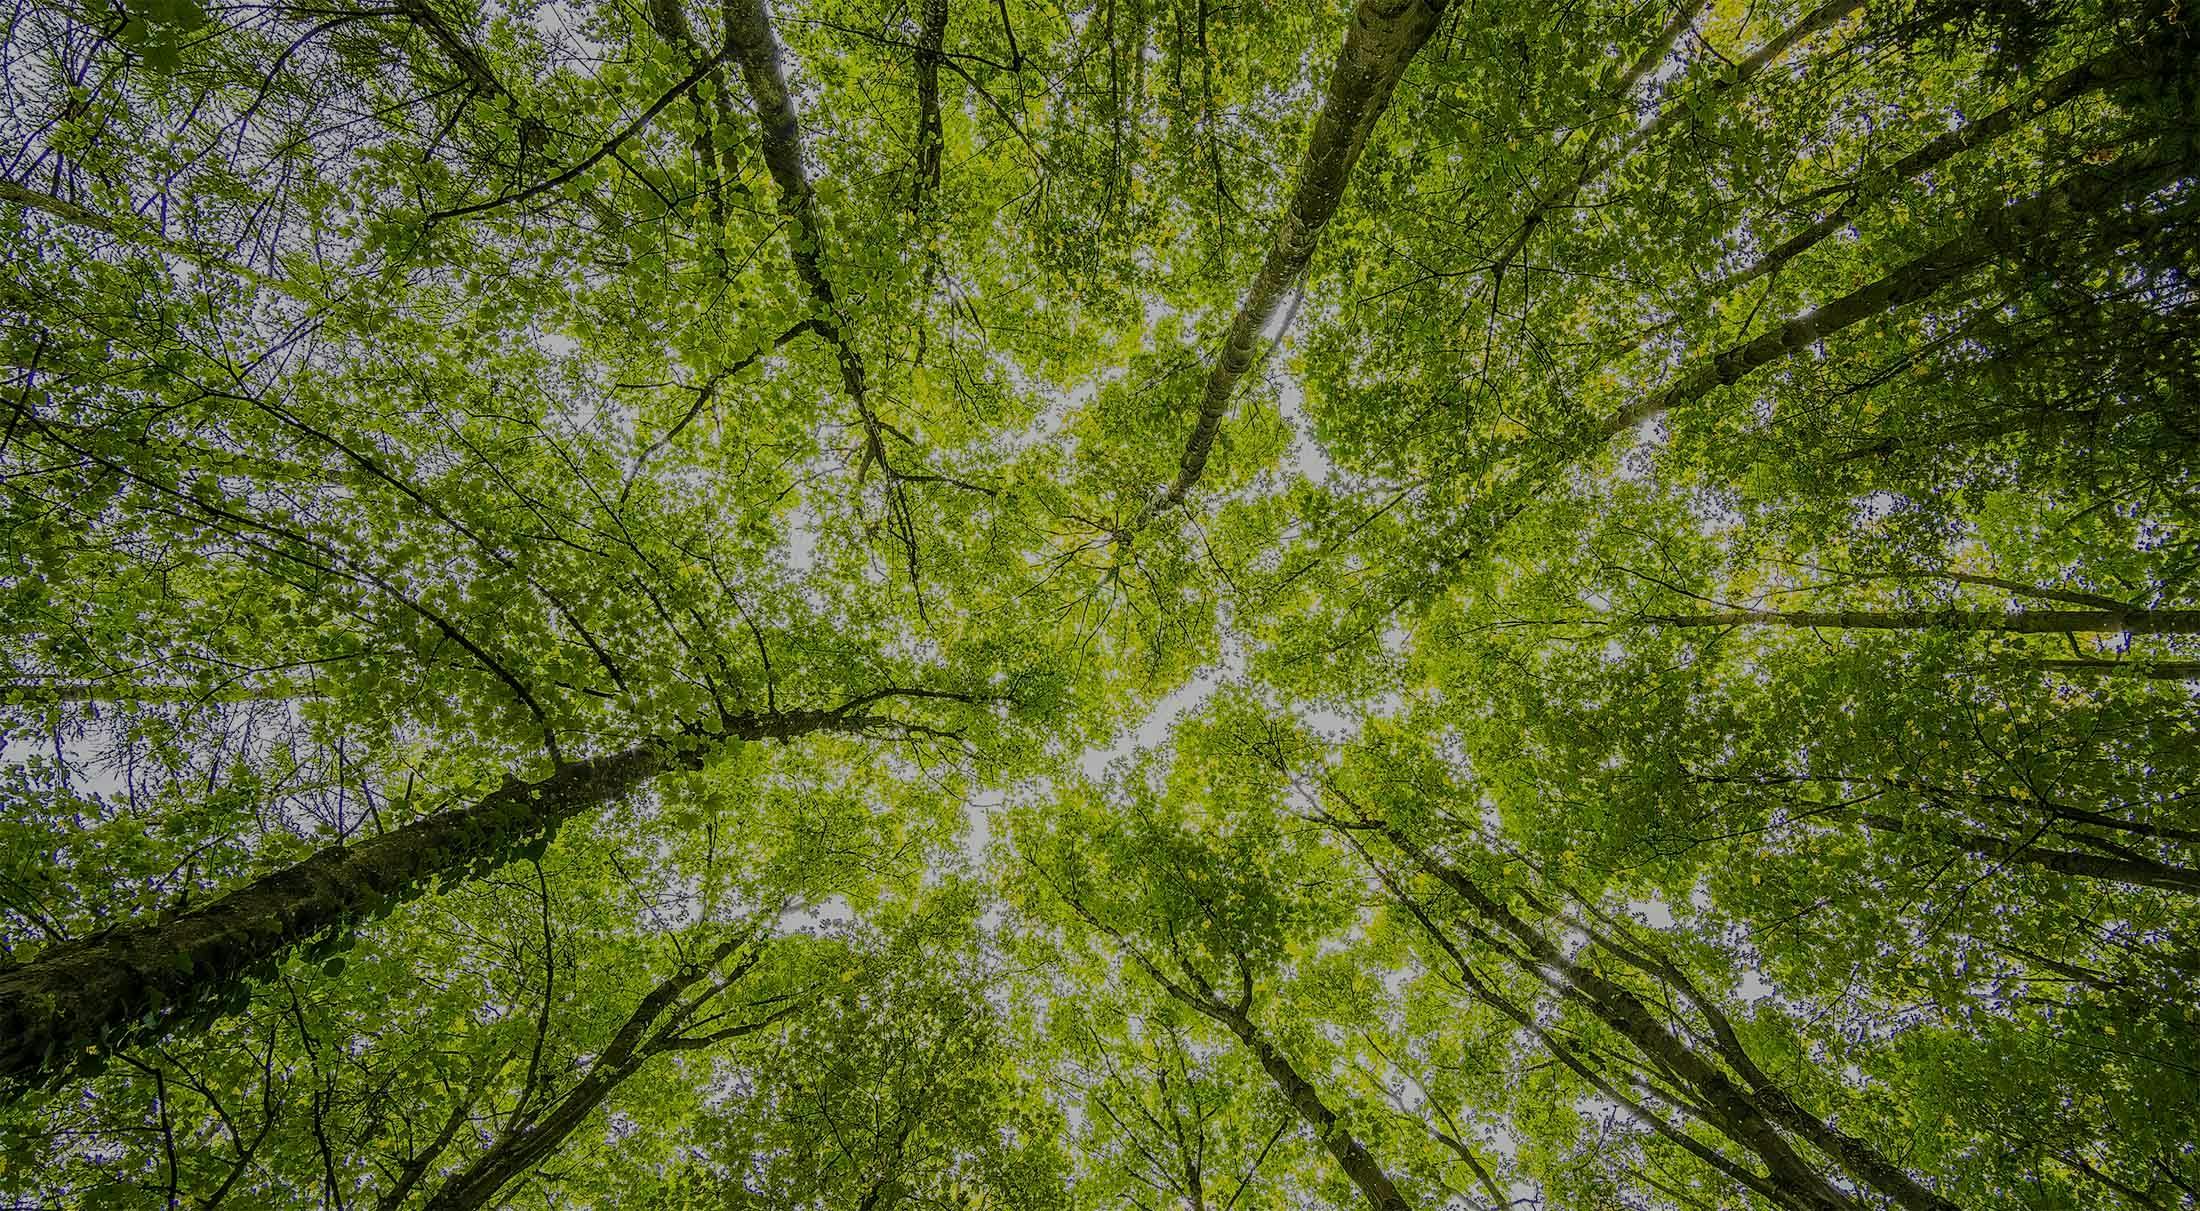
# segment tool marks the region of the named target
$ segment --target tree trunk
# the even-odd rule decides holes
[[[738,63],[757,118],[763,154],[768,171],[781,194],[781,209],[792,221],[790,252],[798,276],[826,315],[816,327],[834,347],[845,392],[867,412],[867,368],[846,332],[847,320],[821,262],[822,235],[815,211],[815,192],[807,172],[802,135],[784,73],[782,49],[762,0],[726,0],[724,7],[729,46]]]
[[[1854,1211],[1854,1200],[1836,1189],[1781,1141],[1781,1148],[1772,1157],[1758,1152],[1769,1172],[1757,1174],[1672,1123],[1598,1072],[1590,1056],[1576,1054],[1541,1016],[1505,996],[1478,974],[1460,947],[1405,890],[1394,875],[1356,842],[1350,842],[1387,890],[1455,966],[1461,985],[1538,1040],[1558,1062],[1580,1077],[1603,1096],[1624,1107],[1653,1131],[1731,1180],[1787,1211]],[[1689,1116],[1707,1123],[1734,1142],[1743,1142],[1730,1123],[1705,1106],[1673,1100],[1675,1105]]]
[[[2159,146],[2132,154],[2098,172],[2082,172],[2034,196],[1970,218],[1968,229],[1863,287],[1703,361],[1662,390],[1616,411],[1597,426],[1596,434],[1606,440],[1670,409],[1694,402],[1718,387],[1734,384],[1752,372],[1863,321],[1924,300],[2008,252],[2047,240],[2067,239],[2079,234],[2072,220],[2103,211],[2176,177],[2189,167],[2190,157]],[[2116,218],[2108,225],[2119,238],[2155,226],[2158,217]]]
[[[1526,249],[1529,241],[1553,212],[1572,205],[1582,192],[1647,143],[1677,123],[1693,119],[1698,112],[1694,97],[1668,100],[1650,119],[1631,125],[1622,141],[1607,153],[1597,155],[1592,141],[1571,177],[1547,195],[1535,198],[1504,248],[1493,258],[1492,279],[1501,286],[1506,271]],[[1805,14],[1749,56],[1734,64],[1729,78],[1709,85],[1713,95],[1734,94],[1805,39],[1829,28],[1862,6],[1862,0],[1832,0]],[[1646,55],[1631,68],[1613,100],[1622,116],[1632,117],[1634,112],[1629,96],[1642,77],[1657,66],[1657,60]],[[1683,35],[1692,31],[1696,8],[1683,8],[1660,34],[1658,59]]]
[[[430,0],[396,0],[395,10],[429,37],[449,58],[453,65],[476,90],[493,98],[512,99],[509,91],[476,49],[434,9]]]
[[[2018,612],[1960,608],[1940,610],[1874,611],[1778,611],[1747,609],[1688,615],[1645,615],[1640,621],[1660,626],[1717,628],[1762,625],[1838,629],[1921,630],[1939,628],[1985,632],[2030,633],[2125,633],[2137,635],[2179,635],[2200,633],[2200,609],[2045,610]]]
[[[2142,679],[2189,681],[2200,680],[2200,661],[2165,661],[2086,659],[2042,659],[2031,662],[2029,667],[2050,672],[2118,676]]]
[[[938,78],[949,14],[947,0],[923,0],[921,28],[915,56],[917,78],[918,116],[914,158],[915,162],[909,209],[921,217],[928,194],[940,183],[944,144]]]
[[[1277,225],[1267,258],[1243,298],[1204,386],[1195,425],[1181,456],[1179,472],[1170,485],[1146,504],[1126,528],[1135,532],[1165,510],[1181,505],[1204,471],[1232,395],[1252,363],[1255,343],[1306,268],[1323,229],[1339,207],[1350,174],[1407,66],[1433,33],[1448,0],[1360,0],[1336,62],[1292,194]]]
[[[1408,1205],[1390,1177],[1364,1144],[1346,1128],[1309,1080],[1261,1033],[1246,1011],[1194,994],[1187,1000],[1186,991],[1171,983],[1168,989],[1193,1007],[1227,1027],[1255,1057],[1285,1099],[1302,1118],[1375,1211],[1408,1211]]]
[[[504,864],[527,840],[545,837],[566,819],[613,801],[670,768],[698,766],[701,746],[728,739],[785,738],[855,725],[863,717],[828,710],[745,717],[693,746],[653,739],[619,752],[562,764],[539,783],[511,781],[468,806],[431,815],[360,844],[333,846],[190,911],[137,921],[49,947],[27,962],[0,968],[0,1089],[64,1077],[96,1050],[166,1035],[192,1015],[214,1016],[240,1004],[254,975],[309,939],[355,924],[386,905],[421,894],[437,879],[454,880]]]
[[[2024,864],[2070,876],[2149,887],[2190,895],[2200,895],[2200,871],[2140,857],[2115,857],[2084,852],[2051,849],[1975,832],[1941,828],[1923,823],[1912,823],[1883,813],[1857,813],[1857,818],[1873,829],[1898,833],[1918,833],[1938,839],[1951,847],[2000,862]]]
[[[74,203],[0,178],[0,202],[15,203],[81,229],[96,232],[147,251],[173,256],[210,271],[220,272],[308,305],[323,305],[329,300],[320,292],[299,283],[265,273],[179,239],[167,236],[151,225],[134,217],[120,220]]]
[[[1985,116],[1936,137],[1868,179],[1883,183],[1871,189],[1853,188],[1840,203],[1815,222],[1786,239],[1746,267],[1719,281],[1711,292],[1722,295],[1786,265],[1850,222],[1858,203],[1881,199],[1900,183],[1913,180],[1959,154],[1992,141],[2083,96],[2115,83],[2146,77],[2160,70],[2169,56],[2159,41],[2119,48],[2080,65],[2047,82],[2031,94]]]
[[[673,1049],[689,1049],[705,1040],[680,1039],[677,1034],[705,1004],[746,973],[754,961],[754,954],[701,994],[682,1003],[679,998],[749,940],[740,937],[720,945],[706,961],[681,968],[646,995],[587,1073],[544,1111],[508,1125],[495,1141],[465,1168],[445,1181],[422,1207],[422,1211],[473,1211],[491,1204],[506,1185],[553,1157],[576,1129],[627,1079],[642,1069],[653,1057]],[[785,1011],[762,1020],[713,1033],[706,1041],[714,1043],[763,1028]]]
[[[1352,1135],[1314,1087],[1262,1033],[1250,1017],[1254,981],[1241,956],[1239,970],[1244,989],[1236,1003],[1225,1002],[1180,953],[1176,958],[1189,983],[1170,978],[1155,961],[1098,918],[1083,903],[1057,886],[1065,902],[1090,925],[1112,937],[1125,954],[1175,1000],[1230,1030],[1254,1055],[1279,1091],[1376,1211],[1409,1211],[1393,1181],[1362,1142]]]
[[[1560,979],[1563,993],[1627,1040],[1658,1067],[1685,1083],[1716,1117],[1715,1126],[1765,1160],[1775,1173],[1807,1170],[1782,1132],[1793,1132],[1854,1177],[1910,1211],[1961,1211],[1954,1203],[1927,1188],[1871,1146],[1841,1132],[1823,1120],[1802,1110],[1784,1090],[1753,1078],[1760,1073],[1745,1055],[1734,1056],[1741,1079],[1733,1077],[1664,1025],[1643,998],[1568,957],[1553,940],[1486,893],[1464,872],[1436,859],[1394,827],[1384,825],[1383,834],[1422,869],[1459,895],[1475,914],[1518,943],[1525,953],[1515,958],[1533,975],[1538,967]]]

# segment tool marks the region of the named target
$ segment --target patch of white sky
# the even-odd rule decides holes
[[[1271,351],[1261,367],[1264,377],[1275,388],[1277,409],[1291,430],[1291,444],[1285,456],[1285,465],[1294,476],[1320,485],[1331,481],[1335,466],[1314,436],[1311,421],[1304,409],[1304,386],[1292,366],[1292,359],[1297,350],[1293,332],[1304,294],[1297,295],[1272,315],[1260,336],[1271,344]]]
[[[1142,751],[1149,751],[1165,745],[1178,721],[1204,707],[1224,684],[1244,680],[1246,655],[1242,639],[1225,629],[1221,660],[1195,671],[1185,682],[1161,698],[1138,723],[1120,732],[1108,745],[1086,749],[1076,763],[1086,777],[1096,782],[1104,780],[1115,764]]]
[[[1112,366],[1100,373],[1068,388],[1057,388],[1037,380],[1016,358],[997,350],[992,358],[1012,389],[1019,394],[1038,397],[1044,401],[1028,425],[995,438],[994,443],[1003,453],[1014,454],[1034,449],[1060,437],[1069,418],[1091,401],[1102,387],[1121,379],[1128,371],[1123,366]]]
[[[777,550],[778,562],[798,579],[804,577],[815,568],[821,519],[814,504],[805,495],[787,512],[782,528],[782,539]]]
[[[774,921],[774,931],[783,936],[829,933],[851,923],[856,917],[855,911],[845,897],[835,894],[812,903],[789,906],[778,913]]]
[[[543,0],[527,12],[526,19],[546,41],[601,59],[609,56],[610,48],[585,34],[586,17],[580,8],[566,0]]]

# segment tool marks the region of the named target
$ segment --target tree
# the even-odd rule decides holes
[[[2164,0],[1442,3],[1437,0],[994,0],[320,4],[69,0],[0,17],[0,1201],[73,1206],[1089,1208],[1552,1207],[2170,1211],[2200,1202],[2200,729],[2199,407],[2200,59],[2186,14]]]

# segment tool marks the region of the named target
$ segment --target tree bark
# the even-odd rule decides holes
[[[781,208],[794,225],[788,248],[795,268],[819,312],[810,326],[833,347],[845,394],[855,406],[865,436],[857,473],[858,482],[874,463],[887,479],[887,511],[890,528],[903,548],[920,618],[925,615],[918,532],[904,486],[910,482],[960,482],[932,475],[904,476],[891,461],[886,439],[890,432],[900,437],[873,409],[868,393],[867,367],[851,333],[851,323],[820,260],[825,237],[816,212],[816,194],[807,172],[801,131],[784,73],[783,52],[762,0],[723,0],[729,52],[738,62],[757,118],[766,166],[781,194]]]
[[[784,73],[784,54],[762,0],[725,0],[724,14],[730,51],[738,63],[758,121],[763,155],[769,172],[781,195],[781,208],[794,225],[789,250],[798,276],[825,314],[816,327],[834,347],[845,391],[861,407],[867,408],[867,369],[846,332],[847,319],[821,263],[822,234],[815,212],[815,190],[807,172],[802,134]]]
[[[1203,473],[1233,393],[1252,364],[1255,344],[1308,264],[1324,227],[1339,207],[1350,174],[1407,66],[1433,33],[1448,0],[1361,0],[1345,37],[1290,198],[1277,225],[1267,257],[1240,304],[1203,388],[1196,423],[1183,451],[1177,476],[1163,491],[1146,503],[1126,528],[1137,531],[1162,512],[1182,504]]]
[[[1886,814],[1858,812],[1856,817],[1872,829],[1898,833],[1916,833],[1934,838],[1954,848],[1995,861],[2027,865],[2065,875],[2154,888],[2189,895],[2200,895],[2200,870],[2139,857],[2115,857],[2085,852],[2052,849],[1971,831],[1938,827],[1925,823],[1914,823]]]
[[[1316,1134],[1321,1143],[1375,1211],[1408,1211],[1408,1205],[1383,1167],[1361,1141],[1347,1129],[1335,1111],[1327,1105],[1311,1082],[1264,1036],[1245,1010],[1197,994],[1171,982],[1164,985],[1179,999],[1228,1028],[1255,1057],[1283,1097]]]
[[[511,98],[511,94],[473,45],[455,29],[433,7],[430,0],[396,0],[395,9],[400,15],[423,31],[448,57],[462,75],[476,90],[494,97]]]
[[[1745,609],[1686,615],[1645,615],[1640,621],[1660,626],[1717,628],[1760,625],[1831,629],[1918,630],[1941,628],[1972,631],[2035,634],[2096,633],[2146,635],[2180,635],[2200,633],[2200,609],[2047,610],[2012,612],[1985,609],[1957,608],[1938,610],[1872,611],[1780,611]]]
[[[941,177],[944,144],[939,89],[939,69],[949,14],[947,0],[923,0],[923,19],[915,54],[918,108],[914,171],[909,209],[921,216],[929,193],[938,187]]]
[[[15,203],[81,229],[96,232],[149,251],[172,256],[208,270],[223,273],[308,305],[325,305],[329,300],[323,295],[303,285],[262,272],[179,239],[167,236],[138,218],[118,219],[5,179],[0,179],[0,202]]]
[[[715,1032],[702,1039],[682,1039],[678,1034],[704,1005],[747,972],[756,959],[754,954],[702,993],[683,1002],[680,998],[750,940],[744,936],[722,944],[704,962],[682,967],[647,994],[592,1065],[589,1072],[546,1109],[507,1126],[484,1152],[447,1180],[424,1203],[421,1211],[473,1211],[491,1204],[504,1187],[555,1155],[575,1130],[627,1079],[642,1069],[650,1059],[667,1051],[711,1044],[759,1030],[786,1012]]]
[[[1492,261],[1491,277],[1500,284],[1509,266],[1524,252],[1530,239],[1555,210],[1568,206],[1589,186],[1665,130],[1696,112],[1690,103],[1672,100],[1647,121],[1633,126],[1619,144],[1605,155],[1594,155],[1595,142],[1590,143],[1573,176],[1547,196],[1535,198],[1519,222],[1511,239]],[[1862,0],[1831,0],[1804,15],[1750,55],[1733,65],[1731,77],[1710,86],[1713,94],[1731,94],[1750,82],[1804,39],[1829,28],[1862,6]],[[1660,43],[1667,51],[1692,25],[1696,9],[1687,9],[1661,32]],[[1657,65],[1647,55],[1629,71],[1615,100],[1624,102],[1642,76]],[[1623,108],[1621,113],[1632,115],[1632,108]]]
[[[1909,1211],[1960,1211],[1956,1204],[1929,1189],[1875,1149],[1800,1108],[1784,1090],[1770,1084],[1744,1053],[1733,1057],[1740,1079],[1730,1075],[1660,1022],[1651,1007],[1638,995],[1566,955],[1553,940],[1487,893],[1467,874],[1434,857],[1395,827],[1384,824],[1382,834],[1420,868],[1456,893],[1473,913],[1516,942],[1522,950],[1514,959],[1531,973],[1547,972],[1558,979],[1561,993],[1582,1006],[1641,1051],[1645,1057],[1690,1088],[1716,1116],[1715,1126],[1764,1159],[1776,1174],[1808,1171],[1782,1132],[1792,1132],[1856,1178]]]
[[[564,820],[617,799],[669,769],[698,767],[704,747],[732,739],[785,739],[820,731],[857,729],[867,717],[842,711],[793,712],[736,718],[721,732],[685,744],[655,738],[621,751],[563,764],[537,783],[514,780],[467,806],[431,815],[361,844],[329,847],[291,866],[260,877],[202,907],[127,924],[49,947],[26,962],[0,968],[0,1090],[64,1077],[94,1052],[165,1035],[194,1015],[214,1016],[241,1002],[254,975],[309,939],[351,926],[391,903],[422,894],[436,878],[453,880],[504,864],[523,842],[548,836]]]
[[[1713,294],[1724,294],[1785,266],[1850,221],[1858,202],[1881,199],[1898,184],[1915,179],[1957,155],[1991,141],[2070,102],[2109,85],[2147,77],[2160,70],[2169,57],[2161,44],[2151,42],[2117,49],[2078,66],[2047,82],[2034,92],[1972,122],[1934,138],[1866,180],[1882,182],[1867,191],[1860,180],[1840,204],[1745,267],[1719,281],[1712,289]]]
[[[1377,876],[1378,881],[1454,965],[1461,986],[1538,1040],[1556,1060],[1614,1103],[1625,1107],[1639,1122],[1742,1187],[1789,1211],[1853,1211],[1854,1200],[1836,1189],[1788,1148],[1773,1157],[1758,1156],[1767,1162],[1768,1173],[1759,1175],[1683,1130],[1600,1074],[1589,1058],[1575,1053],[1544,1020],[1502,993],[1479,975],[1457,942],[1437,926],[1427,910],[1408,893],[1396,876],[1352,836],[1352,828],[1381,828],[1372,824],[1350,826],[1325,817]],[[1722,1119],[1711,1116],[1710,1108],[1674,1100],[1675,1105],[1689,1115],[1710,1125],[1737,1143],[1743,1142]],[[1486,931],[1474,931],[1487,939]]]
[[[2097,172],[2081,172],[2040,193],[1989,212],[1973,214],[1966,230],[1865,286],[1699,363],[1665,388],[1612,413],[1594,430],[1599,444],[1669,410],[1692,403],[1718,387],[1732,385],[1754,371],[1865,320],[1922,301],[2010,251],[2049,240],[2070,238],[2073,219],[2107,210],[2164,183],[2190,167],[2190,158],[2163,145],[2135,153]],[[2154,228],[2158,216],[2112,216],[2103,221],[2104,232],[2119,238]]]
[[[2200,680],[2200,661],[2168,661],[2081,659],[2043,659],[2031,662],[2030,667],[2049,672],[2118,676],[2143,679],[2189,681]]]
[[[1186,981],[1170,978],[1155,961],[1091,912],[1083,903],[1057,885],[1054,890],[1088,924],[1112,937],[1123,952],[1173,999],[1229,1029],[1254,1056],[1300,1118],[1315,1131],[1320,1142],[1375,1211],[1410,1211],[1393,1181],[1365,1145],[1351,1133],[1314,1087],[1264,1035],[1250,1017],[1254,981],[1241,956],[1239,971],[1244,989],[1235,1003],[1223,1000],[1200,973],[1178,954],[1177,959]],[[1044,868],[1033,866],[1045,877]]]

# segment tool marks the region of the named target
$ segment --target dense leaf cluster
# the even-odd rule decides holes
[[[2188,11],[2161,0],[1276,0],[638,0],[17,1],[0,22],[0,1204],[100,1208],[1289,1208],[2200,1209],[2200,55]]]

